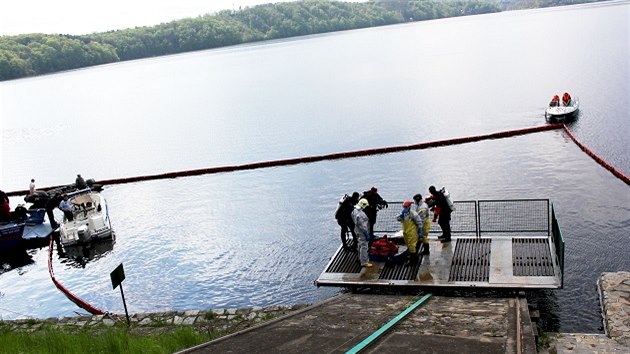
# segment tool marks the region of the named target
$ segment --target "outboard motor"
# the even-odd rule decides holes
[[[91,238],[91,234],[89,229],[87,225],[82,225],[77,229],[77,233],[80,241],[82,242],[86,242],[90,240]]]

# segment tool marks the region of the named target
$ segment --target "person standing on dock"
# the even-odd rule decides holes
[[[422,221],[413,207],[413,203],[409,200],[405,200],[402,205],[403,209],[397,219],[398,221],[402,223],[403,238],[407,247],[407,254],[410,266],[418,263],[418,250],[417,246],[420,234],[422,233]]]
[[[372,267],[372,265],[369,261],[369,257],[368,253],[369,247],[369,243],[371,239],[371,235],[369,231],[369,220],[364,210],[369,206],[368,199],[363,198],[358,201],[352,213],[352,218],[355,225],[355,234],[357,235],[359,259],[362,267]]]
[[[428,235],[431,228],[431,220],[429,211],[429,207],[423,199],[421,194],[417,194],[412,198],[414,199],[415,209],[419,216],[422,222],[422,244],[421,255],[426,255],[430,254],[430,251]]]
[[[435,202],[435,212],[438,217],[438,223],[442,229],[443,234],[437,238],[443,243],[451,242],[451,230],[450,225],[451,213],[451,209],[445,196],[441,191],[437,191],[434,186],[430,186],[429,191],[433,198]]]
[[[377,213],[380,209],[388,207],[388,203],[379,195],[375,186],[374,186],[369,190],[364,192],[361,198],[365,198],[369,204],[369,208],[366,208],[365,212],[369,220],[369,231],[371,236],[374,237],[374,224],[376,223]]]
[[[346,236],[349,230],[351,232],[354,243],[353,244],[353,248],[357,248],[357,237],[354,229],[355,225],[352,219],[352,214],[354,207],[358,202],[360,196],[358,192],[354,192],[351,197],[346,196],[346,197],[341,203],[335,215],[337,222],[341,228],[341,236],[342,244],[345,249],[350,249],[347,241]]]
[[[80,190],[88,188],[87,187],[87,185],[85,181],[81,175],[79,173],[75,181],[75,184],[76,188]]]

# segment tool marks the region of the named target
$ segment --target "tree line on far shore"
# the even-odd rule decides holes
[[[451,17],[483,14],[518,8],[517,1],[527,7],[539,7],[590,1],[586,0],[386,0],[373,0],[362,3],[353,3],[323,0],[307,0],[303,1],[260,5],[245,8],[237,11],[227,10],[194,18],[183,19],[157,25],[83,35],[45,34],[34,33],[0,37],[0,81],[8,80],[122,61],[207,49],[252,42],[329,32]]]

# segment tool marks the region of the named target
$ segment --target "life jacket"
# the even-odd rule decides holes
[[[563,95],[562,99],[563,103],[565,106],[568,105],[571,100],[571,97],[566,91]]]
[[[369,252],[369,256],[372,261],[386,261],[397,254],[398,250],[398,246],[393,242],[388,240],[386,235],[382,238],[378,239],[372,243]]]

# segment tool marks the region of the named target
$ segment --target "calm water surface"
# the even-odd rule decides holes
[[[130,62],[0,84],[2,121],[2,190],[25,190],[31,177],[42,187],[72,182],[76,173],[99,180],[413,143],[544,125],[543,111],[551,95],[567,90],[581,99],[581,114],[570,127],[579,139],[626,174],[630,173],[629,133],[628,2],[621,2],[503,13],[360,30]],[[312,285],[338,246],[338,229],[332,214],[339,195],[377,185],[385,200],[402,200],[434,184],[448,186],[455,199],[548,198],[554,201],[567,245],[564,289],[531,294],[542,307],[548,328],[568,332],[599,332],[601,326],[596,281],[601,272],[630,269],[630,188],[584,154],[562,131],[552,131],[525,136],[442,148],[267,169],[110,186],[105,189],[117,242],[82,251],[82,257],[56,250],[53,262],[57,278],[76,294],[102,310],[124,313],[118,290],[112,290],[109,273],[123,261],[126,273],[125,292],[130,313],[172,310],[229,308],[318,302],[342,290]],[[46,247],[26,251],[27,266],[5,263],[0,271],[0,318],[69,316],[80,310],[56,289],[48,276]],[[560,45],[564,38],[571,38],[571,46]]]

